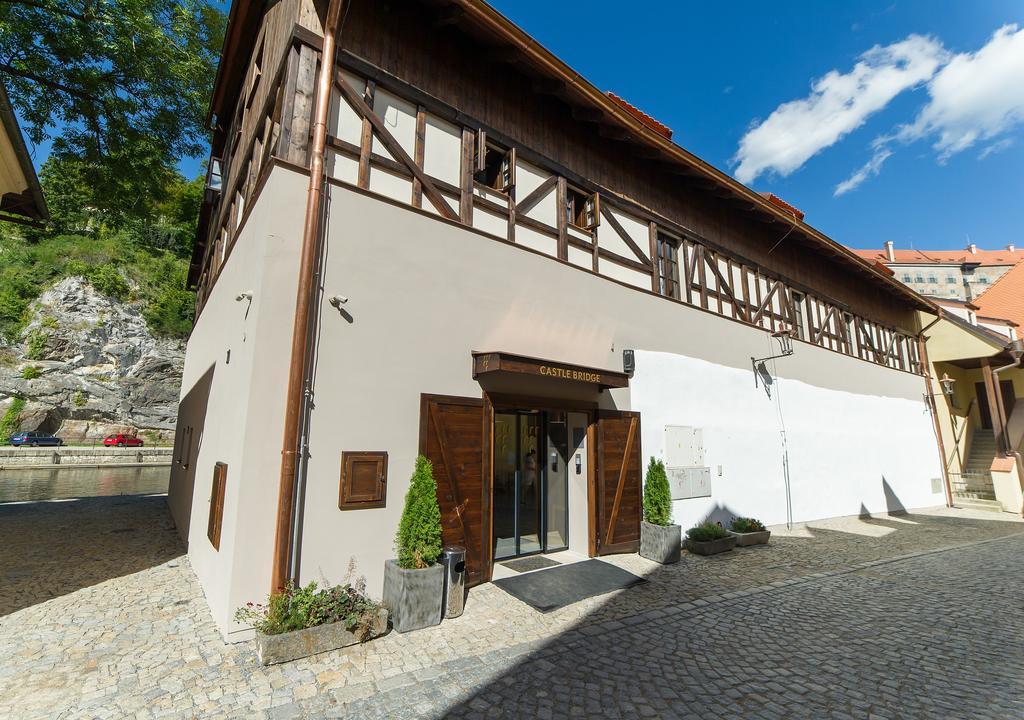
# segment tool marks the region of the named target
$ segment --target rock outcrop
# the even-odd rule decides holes
[[[184,355],[184,342],[152,336],[142,315],[140,305],[103,296],[81,277],[67,277],[42,294],[31,306],[32,316],[19,344],[7,348],[0,370],[0,414],[4,413],[17,395],[26,399],[20,422],[21,429],[53,432],[70,441],[102,437],[112,432],[146,430],[163,439],[173,436]]]

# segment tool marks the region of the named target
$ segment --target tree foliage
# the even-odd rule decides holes
[[[666,526],[670,524],[672,518],[670,489],[665,468],[663,462],[651,457],[647,471],[644,486],[643,500],[644,516],[647,522],[656,525]]]
[[[433,475],[431,462],[421,454],[416,460],[414,473],[405,500],[405,504],[396,537],[396,542],[399,566],[407,569],[428,567],[436,563],[442,552],[442,533],[440,512],[436,495],[436,482]]]
[[[184,157],[199,157],[206,144],[205,116],[225,27],[224,12],[207,0],[0,0],[0,69],[11,100],[33,144],[52,140],[51,156],[60,162],[62,178],[49,177],[48,202],[64,219],[88,211],[97,222],[119,227],[129,219],[149,217],[174,187],[175,165]],[[86,191],[86,203],[67,203],[74,191]]]

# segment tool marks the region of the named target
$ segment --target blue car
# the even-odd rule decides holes
[[[46,433],[38,432],[20,432],[16,433],[10,437],[9,443],[14,446],[29,446],[33,447],[40,446],[60,446],[64,443],[62,439]]]

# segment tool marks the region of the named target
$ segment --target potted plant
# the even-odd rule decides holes
[[[250,625],[256,630],[256,646],[258,658],[263,665],[275,664],[360,643],[381,635],[387,630],[388,613],[385,607],[365,596],[365,582],[361,579],[354,584],[348,583],[319,590],[315,580],[304,587],[296,587],[290,583],[279,592],[271,595],[266,605],[250,603],[236,611],[235,620]]]
[[[391,613],[393,627],[399,632],[406,632],[439,624],[441,619],[444,575],[443,566],[437,562],[442,552],[442,538],[441,517],[436,495],[436,485],[430,461],[422,455],[417,458],[396,537],[397,558],[386,561],[384,583],[384,603]]]
[[[687,530],[687,548],[690,552],[701,555],[711,555],[731,551],[735,546],[737,538],[718,523],[707,521]]]
[[[671,523],[672,517],[670,489],[664,465],[661,461],[651,457],[644,485],[643,503],[644,517],[641,527],[641,534],[639,554],[643,557],[662,564],[671,564],[679,561],[681,553],[681,527]]]
[[[763,523],[754,518],[750,518],[739,517],[733,519],[728,530],[737,537],[736,545],[742,547],[756,545],[767,544],[770,538],[771,532],[767,530]]]

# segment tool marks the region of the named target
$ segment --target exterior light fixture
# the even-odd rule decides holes
[[[751,357],[752,368],[755,381],[755,389],[759,386],[759,382],[764,386],[766,394],[771,397],[772,378],[765,365],[766,361],[793,355],[794,351],[792,343],[793,329],[783,326],[770,334],[779,342],[780,354],[759,358]]]
[[[956,382],[955,379],[949,377],[947,373],[944,373],[940,381],[942,388],[943,394],[948,396],[952,396],[954,392],[953,388],[953,384]]]
[[[633,349],[623,349],[623,371],[628,375],[632,376],[635,370],[635,354]]]

